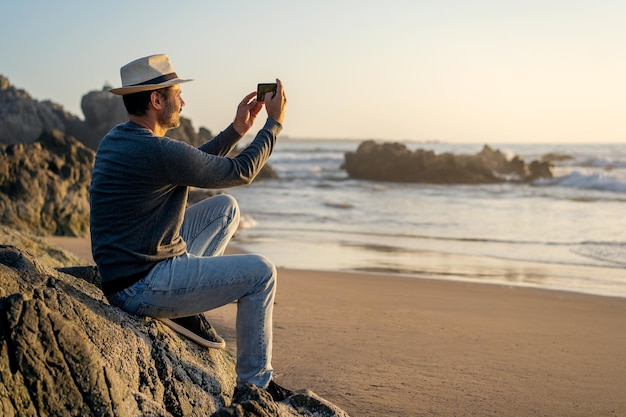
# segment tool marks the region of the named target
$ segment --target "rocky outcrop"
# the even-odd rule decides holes
[[[107,91],[111,87],[105,86],[102,90],[89,92],[82,97],[81,108],[85,116],[84,121],[66,111],[62,106],[51,101],[44,101],[40,102],[34,99],[25,91],[12,86],[7,78],[0,75],[0,144],[30,144],[36,141],[44,132],[59,131],[65,135],[73,137],[90,149],[95,150],[103,136],[115,125],[124,122],[128,119],[122,98]],[[196,147],[213,138],[211,131],[201,126],[196,132],[190,119],[181,117],[179,128],[168,130],[167,135],[172,138],[186,142]],[[259,174],[259,178],[277,178],[276,173],[267,164]]]
[[[36,142],[29,144],[0,145],[0,223],[21,230],[32,231],[42,235],[85,236],[89,231],[89,201],[88,196],[95,153],[70,136],[66,136],[59,131],[43,133]],[[196,189],[190,189],[188,204],[190,205],[223,191]],[[277,175],[267,164],[260,174],[258,178],[270,178]]]
[[[102,90],[89,92],[81,99],[81,109],[86,117],[84,121],[64,110],[62,106],[51,101],[38,101],[34,99],[25,91],[12,86],[8,78],[0,75],[0,143],[9,144],[23,143],[28,144],[37,140],[42,133],[46,131],[57,130],[69,136],[73,136],[88,147],[95,150],[104,134],[114,126],[127,120],[127,114],[121,98],[108,92],[106,85]],[[168,136],[191,144],[197,147],[213,137],[208,129],[201,127],[197,132],[193,126],[191,120],[181,117],[181,127],[168,131]]]
[[[0,329],[0,414],[5,416],[34,415],[136,416],[141,415],[208,415],[226,404],[228,394],[234,385],[232,362],[226,352],[199,349],[183,341],[157,321],[132,317],[108,305],[101,292],[93,285],[47,267],[12,247],[0,247]]]
[[[0,222],[4,225],[9,225],[21,230],[28,230],[43,234],[49,234],[75,236],[85,236],[89,229],[89,214],[88,191],[94,159],[94,152],[84,146],[72,137],[66,136],[58,130],[41,134],[36,142],[29,144],[0,145]]]
[[[381,181],[435,183],[433,184],[470,184],[493,183],[508,181],[519,181],[528,182],[540,178],[552,178],[552,167],[549,162],[533,161],[528,165],[519,156],[509,159],[501,152],[485,146],[482,151],[474,155],[455,155],[450,153],[438,154],[432,151],[420,149],[411,152],[405,145],[398,143],[376,143],[372,141],[367,141],[360,144],[356,152],[346,152],[343,167],[351,178]]]
[[[34,141],[45,131],[56,129],[61,131],[65,131],[65,125],[55,112],[51,109],[49,105],[41,103],[31,98],[29,94],[23,90],[13,87],[7,78],[0,75],[0,143],[12,144],[15,143],[30,143]]]
[[[127,120],[127,114],[120,96],[113,95],[104,89],[100,91],[91,91],[84,95],[81,100],[81,109],[85,117],[85,123],[89,129],[87,136],[82,139],[83,143],[90,148],[95,150],[103,136],[114,126]]]
[[[108,90],[110,87],[105,86],[101,91],[92,91],[83,96],[81,102],[81,108],[85,116],[85,122],[88,127],[88,134],[83,141],[87,146],[95,150],[103,136],[113,127],[117,124],[122,123],[128,120],[128,116],[121,97],[116,95],[111,94]],[[196,147],[211,139],[213,137],[211,133],[208,129],[202,127],[197,131],[193,128],[192,121],[182,116],[180,120],[181,124],[178,128],[167,131],[167,136],[175,139],[184,141]]]
[[[158,320],[135,317],[109,305],[96,285],[68,274],[88,270],[93,282],[97,283],[94,267],[55,270],[14,246],[0,245],[0,415],[5,416],[210,416],[347,416],[343,411],[309,392],[297,393],[280,402],[274,402],[265,391],[250,386],[233,402],[232,395],[236,381],[233,357],[225,350],[204,349],[186,339],[181,338]]]

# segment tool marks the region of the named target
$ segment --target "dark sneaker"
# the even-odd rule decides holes
[[[268,388],[262,389],[255,385],[249,384],[237,385],[234,389],[232,400],[232,403],[242,404],[250,401],[263,402],[261,392],[264,391],[269,394],[274,402],[282,402],[295,393],[280,386],[273,381],[270,381]]]
[[[272,397],[276,402],[281,402],[289,397],[295,393],[277,384],[272,380],[271,380],[266,390]]]
[[[201,345],[210,348],[221,349],[225,348],[225,341],[217,333],[203,314],[197,314],[199,315],[183,317],[172,319],[158,319],[169,327],[188,338]]]

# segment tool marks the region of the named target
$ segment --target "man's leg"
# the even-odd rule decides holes
[[[189,254],[158,263],[146,278],[124,291],[129,295],[122,307],[126,311],[142,316],[165,318],[190,316],[228,304],[234,300],[238,300],[236,329],[237,339],[237,366],[238,382],[254,384],[264,388],[270,381],[273,371],[271,364],[272,350],[272,319],[276,285],[276,270],[273,264],[262,256],[251,254],[210,257],[199,257]]]
[[[219,256],[223,254],[226,247],[237,230],[240,217],[238,204],[232,196],[225,194],[221,194],[201,201],[193,205],[186,210],[180,232],[183,239],[187,244],[187,252],[199,256]]]
[[[228,195],[218,195],[198,202],[186,210],[180,232],[187,245],[187,252],[199,256],[217,256],[222,255],[229,241],[238,228],[239,220],[239,210],[236,200]],[[221,349],[225,348],[225,343],[207,319],[203,312],[192,316],[173,318],[162,318],[163,323],[188,338],[205,347]]]
[[[187,209],[181,231],[181,235],[187,243],[187,252],[199,256],[218,256],[222,255],[231,238],[236,232],[239,224],[240,214],[238,204],[232,196],[225,194],[221,194],[199,202]],[[260,298],[256,295],[232,299],[238,299],[237,319],[237,343],[238,347],[237,371],[238,377],[246,382],[259,376],[249,374],[256,371],[259,354],[267,359],[265,368],[271,370],[272,318],[274,290],[270,300],[263,294]],[[261,344],[269,347],[262,352],[250,347],[250,343],[239,343],[247,339],[252,341],[251,334],[258,333],[258,327],[262,327],[266,340]],[[261,311],[257,311],[259,305],[263,306]],[[253,323],[260,320],[265,323]]]
[[[148,276],[127,290],[128,295],[122,308],[130,312],[158,318],[191,316],[238,300],[237,323],[237,371],[239,383],[248,383],[263,387],[267,387],[273,372],[271,364],[272,348],[272,317],[276,283],[276,270],[273,264],[264,257],[252,254],[225,256],[211,256],[222,254],[232,236],[236,231],[239,219],[239,211],[235,200],[229,195],[220,195],[198,203],[187,210],[181,232],[188,245],[188,254],[159,263]]]

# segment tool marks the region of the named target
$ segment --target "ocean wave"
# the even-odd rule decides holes
[[[582,256],[598,260],[609,262],[617,265],[626,266],[626,242],[585,242],[580,245],[572,249],[572,251]]]
[[[256,227],[258,223],[251,215],[247,214],[245,215],[241,215],[240,218],[239,229],[242,230],[248,229]]]
[[[529,240],[479,237],[447,236],[440,236],[416,233],[402,233],[395,231],[389,233],[370,231],[343,229],[338,228],[332,225],[327,227],[320,227],[322,218],[321,217],[316,220],[316,225],[314,229],[303,227],[273,226],[273,230],[279,232],[296,232],[326,234],[340,234],[346,236],[360,236],[373,238],[378,242],[385,240],[396,241],[399,239],[413,239],[427,241],[435,241],[465,243],[486,243],[510,245],[530,245],[563,246],[578,245],[581,243],[569,243],[557,241],[552,241],[528,239]],[[375,244],[380,246],[380,243]]]
[[[604,191],[608,191],[618,193],[622,193],[626,194],[626,182],[611,176],[603,174],[584,174],[578,171],[573,171],[568,175],[550,179],[542,179],[534,182],[535,185],[550,186],[557,186],[581,189]]]
[[[559,161],[553,161],[555,165],[562,166],[589,168],[603,168],[608,170],[626,168],[626,161],[622,158],[595,156],[582,157]]]

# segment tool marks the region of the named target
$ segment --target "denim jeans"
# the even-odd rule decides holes
[[[236,369],[239,383],[251,383],[263,388],[270,382],[273,371],[271,364],[272,350],[272,317],[277,278],[275,266],[268,260],[260,255],[250,254],[221,256],[237,229],[239,221],[239,210],[236,200],[228,195],[218,195],[195,204],[187,209],[181,229],[181,235],[187,244],[187,254],[159,262],[147,276],[130,287],[108,296],[111,303],[130,313],[158,318],[173,318],[194,315],[237,301],[236,337],[237,347],[237,360]]]

